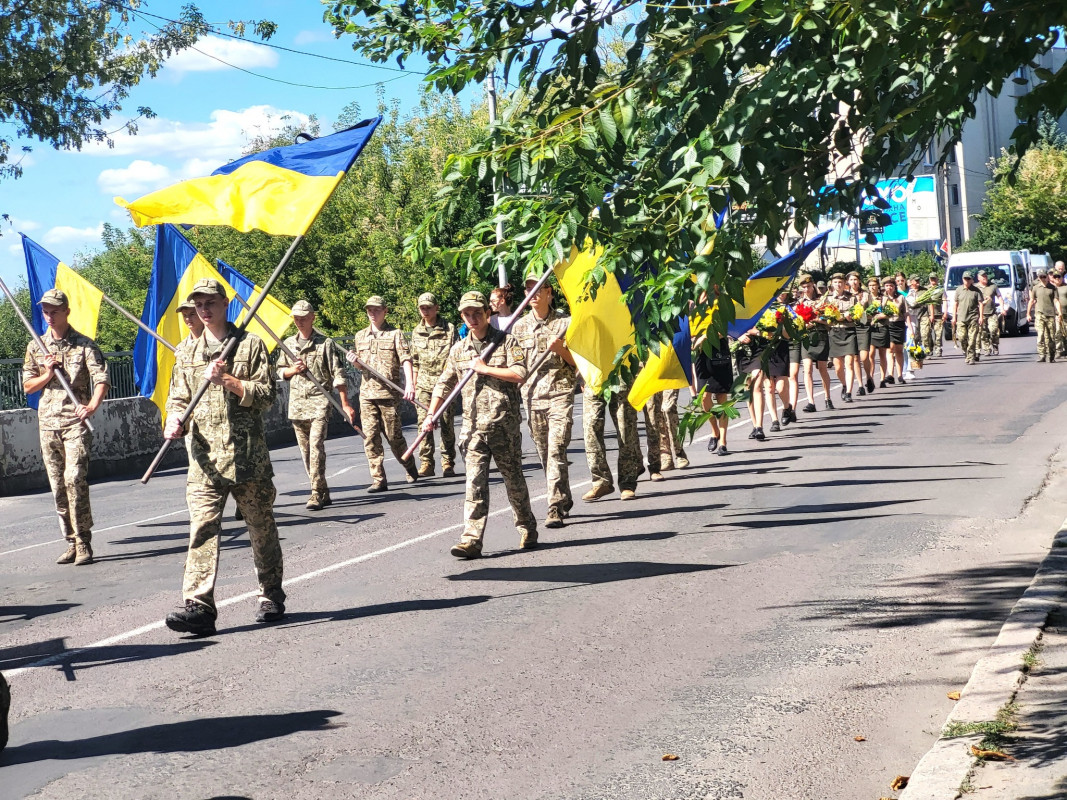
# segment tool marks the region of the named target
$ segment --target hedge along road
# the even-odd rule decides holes
[[[159,624],[178,599],[185,549],[184,472],[169,470],[145,489],[128,480],[93,485],[97,522],[105,528],[174,511],[176,515],[101,535],[99,563],[88,568],[59,567],[47,546],[0,557],[0,666],[15,673],[12,743],[2,757],[4,783],[17,797],[40,788],[42,797],[150,797],[240,795],[251,797],[833,797],[879,796],[927,750],[951,703],[944,693],[961,685],[1025,584],[1062,514],[1043,532],[1039,511],[1055,518],[1054,501],[1039,493],[1024,517],[1015,519],[1049,474],[1049,458],[1064,441],[1057,415],[1060,366],[1031,363],[1032,340],[1007,340],[1001,358],[968,370],[956,356],[926,367],[916,383],[886,389],[835,412],[819,411],[757,445],[738,424],[729,458],[711,457],[700,442],[688,447],[693,466],[656,485],[642,479],[636,502],[579,503],[565,530],[542,532],[544,548],[521,553],[497,482],[484,560],[458,563],[447,554],[461,517],[462,479],[439,479],[404,488],[398,470],[384,499],[365,495],[365,463],[354,437],[330,441],[328,470],[339,472],[332,508],[314,515],[303,510],[307,481],[294,448],[275,450],[279,521],[291,584],[288,619],[267,629],[251,621],[251,560],[242,526],[226,522],[220,576],[220,634],[207,640],[180,639]],[[33,495],[0,503],[5,520],[46,516],[49,495]],[[5,545],[30,546],[52,535],[36,520],[5,534]],[[543,494],[543,475],[527,442],[527,475],[533,495]],[[573,483],[588,481],[580,439],[571,447]]]

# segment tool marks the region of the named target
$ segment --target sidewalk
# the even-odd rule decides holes
[[[917,766],[898,800],[955,800],[960,797],[981,800],[1061,800],[1067,797],[1067,525],[1064,521],[1028,590],[1013,608],[989,654],[977,664],[937,742]],[[976,757],[971,748],[1002,753],[1009,758]]]

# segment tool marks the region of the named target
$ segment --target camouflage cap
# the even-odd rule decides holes
[[[988,273],[985,269],[981,269],[977,271],[977,275],[979,276],[983,276],[983,275],[988,277]]]
[[[424,292],[418,297],[417,304],[419,306],[438,306],[438,301],[435,295],[430,292]]]
[[[292,307],[290,316],[296,317],[298,316],[303,317],[315,313],[315,310],[307,300],[298,300]]]
[[[195,310],[195,304],[189,299],[187,299],[178,304],[177,309],[180,312],[186,310]]]
[[[968,270],[964,272],[962,277],[966,279],[973,279],[974,275],[973,271],[969,270]]]
[[[802,285],[809,284],[813,282],[812,276],[810,274],[800,273],[797,280],[798,285]]]
[[[930,272],[928,275],[928,279],[939,279],[940,276],[938,274],[934,272]]]
[[[477,308],[488,309],[488,303],[484,295],[479,291],[470,291],[463,294],[458,305],[458,310],[461,311],[467,308]]]
[[[1040,269],[1036,272],[1037,277],[1044,277],[1048,275],[1048,272],[1044,269]]]
[[[196,283],[186,299],[192,300],[195,295],[204,295],[209,296],[214,295],[222,297],[224,299],[228,299],[224,286],[220,281],[210,278],[201,278]]]
[[[918,274],[914,273],[908,276],[908,280],[911,281],[919,282],[920,278]]]
[[[39,305],[51,305],[60,307],[69,305],[67,295],[61,290],[54,288],[45,292],[39,302]]]
[[[372,307],[378,307],[385,308],[386,304],[383,298],[377,295],[373,295],[368,297],[364,305],[365,308]]]

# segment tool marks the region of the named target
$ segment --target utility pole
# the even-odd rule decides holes
[[[488,104],[489,124],[492,129],[498,122],[497,111],[497,96],[495,76],[495,63],[486,80],[486,85]],[[507,275],[503,261],[501,258],[498,262],[498,285],[503,288],[508,282]],[[496,225],[496,241],[498,246],[503,242],[503,222],[498,219]],[[499,195],[497,183],[494,178],[494,185],[493,204],[495,213],[499,200]]]

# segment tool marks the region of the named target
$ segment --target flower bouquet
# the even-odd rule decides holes
[[[865,307],[861,304],[857,303],[850,308],[849,313],[850,318],[855,322],[859,324],[867,324],[867,315]]]
[[[896,316],[900,313],[898,304],[890,300],[885,300],[882,304],[882,312],[890,316]]]
[[[921,369],[924,361],[928,355],[927,349],[917,344],[910,344],[906,349],[913,363],[912,366],[913,369]]]
[[[779,328],[785,321],[788,313],[780,309],[767,309],[757,321],[756,328],[765,338],[770,339],[778,332]]]
[[[793,307],[794,314],[807,326],[811,325],[815,320],[817,315],[813,307],[806,303],[800,303]]]
[[[919,293],[916,299],[916,305],[940,305],[943,300],[945,290],[941,287],[933,287]]]
[[[842,322],[843,316],[839,308],[834,305],[824,305],[820,310],[820,316],[821,320],[830,325],[838,324]]]

